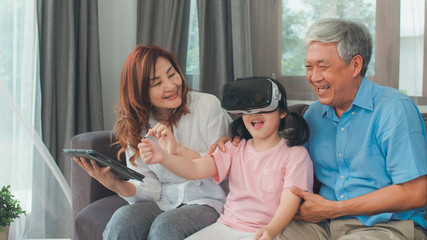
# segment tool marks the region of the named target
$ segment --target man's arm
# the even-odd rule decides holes
[[[373,215],[386,212],[397,212],[406,211],[411,209],[424,207],[427,203],[427,175],[425,175],[401,184],[394,184],[364,195],[351,199],[340,201],[333,201],[327,200],[319,195],[307,192],[297,188],[293,188],[292,192],[304,199],[304,203],[300,207],[294,219],[317,223],[324,220],[336,218],[341,216],[354,215]]]

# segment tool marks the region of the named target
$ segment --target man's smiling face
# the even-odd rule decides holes
[[[345,111],[349,108],[355,97],[359,86],[361,78],[359,80],[355,79],[360,71],[357,72],[355,61],[355,58],[361,58],[359,54],[353,58],[348,65],[339,56],[336,43],[330,43],[312,42],[308,45],[307,49],[305,61],[307,79],[316,93],[319,101],[322,104],[334,107],[339,117]]]

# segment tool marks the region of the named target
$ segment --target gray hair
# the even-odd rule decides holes
[[[328,19],[322,19],[317,21],[311,25],[305,38],[304,41],[305,46],[308,46],[311,42],[316,41],[323,43],[337,43],[337,50],[340,57],[348,65],[354,56],[359,55],[363,58],[363,63],[360,75],[365,76],[372,52],[372,38],[370,33],[367,28],[363,24],[353,21],[334,18],[330,18]]]

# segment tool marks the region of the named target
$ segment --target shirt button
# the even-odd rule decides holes
[[[344,128],[343,127],[339,130],[344,131]]]
[[[340,153],[337,155],[340,157],[342,157],[342,154]]]
[[[343,179],[344,177],[345,176],[341,175],[340,178]],[[341,196],[342,196],[342,195],[341,194]]]
[[[340,195],[340,198],[343,199],[344,197],[344,195]]]
[[[355,112],[353,110],[352,115],[355,115]]]

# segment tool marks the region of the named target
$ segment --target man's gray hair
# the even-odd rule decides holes
[[[365,76],[372,52],[372,38],[370,33],[367,28],[363,24],[353,21],[334,18],[330,18],[328,19],[322,19],[317,21],[311,25],[305,38],[304,41],[305,46],[307,46],[312,42],[317,41],[323,43],[337,43],[337,50],[339,55],[347,65],[351,61],[354,56],[359,55],[363,58],[363,63],[360,75]]]

